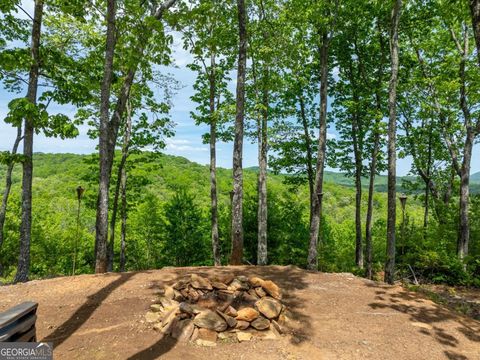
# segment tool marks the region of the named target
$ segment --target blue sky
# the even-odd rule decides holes
[[[169,72],[181,83],[182,87],[173,99],[173,107],[170,115],[175,124],[175,137],[167,139],[166,153],[181,156],[198,163],[209,164],[209,153],[207,145],[202,144],[202,134],[208,131],[207,126],[196,126],[194,122],[190,117],[190,111],[194,110],[195,104],[189,99],[193,92],[193,83],[195,79],[195,74],[185,66],[192,60],[189,53],[182,49],[180,38],[175,35],[174,48],[174,56],[176,67],[164,68],[164,72]],[[80,134],[77,138],[65,140],[45,137],[41,135],[36,136],[34,142],[34,152],[89,154],[95,151],[96,141],[88,138],[87,134],[88,126],[80,126]],[[0,121],[0,150],[10,150],[16,135],[16,130],[4,122]],[[231,169],[232,161],[232,143],[219,143],[217,156],[218,166]],[[244,167],[257,166],[257,146],[246,139],[244,143]],[[0,119],[5,117],[8,103],[12,98],[25,95],[23,94],[11,94],[2,89],[0,91]],[[48,109],[52,113],[61,112],[72,117],[76,109],[72,106],[53,106]],[[398,175],[406,175],[410,169],[411,159],[398,159]],[[480,171],[480,146],[476,145],[472,161],[472,173]],[[329,131],[330,136],[334,137],[336,133],[332,127]],[[26,9],[32,8],[27,5],[31,1],[24,1]],[[233,74],[232,79],[235,79],[235,74]]]

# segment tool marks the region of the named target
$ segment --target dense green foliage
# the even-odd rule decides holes
[[[132,155],[132,163],[138,164],[130,170],[127,239],[127,271],[167,266],[212,265],[211,246],[208,229],[209,199],[208,167],[199,165],[180,157],[148,154]],[[36,154],[35,158],[32,249],[32,277],[45,277],[72,274],[73,242],[79,237],[78,273],[92,273],[94,268],[94,249],[96,186],[93,180],[97,170],[92,164],[92,156],[65,154]],[[464,272],[461,264],[455,257],[455,208],[450,209],[444,223],[432,222],[426,241],[423,237],[421,200],[411,196],[407,204],[407,218],[404,238],[402,234],[401,212],[399,212],[398,238],[399,270],[405,277],[410,275],[407,264],[411,265],[418,277],[435,282],[469,284],[475,281],[479,285],[480,269],[480,197],[474,197],[472,203],[472,245],[468,273]],[[308,234],[308,186],[293,187],[284,184],[285,176],[271,174],[269,178],[269,213],[268,224],[270,255],[270,264],[291,264],[305,266]],[[355,239],[353,214],[355,192],[353,187],[336,183],[343,182],[341,174],[329,173],[325,189],[325,202],[324,223],[320,248],[320,269],[324,271],[356,271],[354,264]],[[2,282],[11,280],[15,272],[18,249],[20,171],[16,167],[13,190],[6,226],[6,239],[0,254],[0,261],[5,267]],[[245,257],[251,264],[256,262],[257,221],[256,172],[252,169],[245,172]],[[218,168],[220,232],[223,263],[226,263],[230,249],[230,205],[231,171]],[[379,192],[375,195],[373,236],[375,269],[381,271],[385,252],[385,225],[386,193]],[[86,190],[81,209],[80,226],[77,233],[76,217],[78,204],[75,189],[81,184]],[[118,258],[119,246],[117,241],[115,253]],[[4,168],[0,168],[0,176],[4,175]]]

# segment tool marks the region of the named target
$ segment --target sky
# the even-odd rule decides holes
[[[195,109],[195,103],[189,99],[193,94],[193,84],[195,80],[195,73],[185,66],[192,61],[192,56],[182,48],[180,36],[174,36],[173,55],[176,66],[161,68],[165,72],[171,73],[181,84],[181,88],[172,100],[171,118],[175,124],[175,137],[167,139],[165,153],[184,157],[200,164],[209,164],[209,158],[208,145],[202,144],[202,134],[208,132],[208,126],[196,126],[189,113]],[[34,151],[46,153],[67,153],[88,154],[94,152],[98,142],[87,137],[88,126],[80,126],[80,134],[77,138],[64,140],[37,135],[34,139]],[[233,144],[221,142],[217,146],[217,166],[227,168],[232,168]],[[0,151],[11,150],[16,134],[16,130],[4,122],[0,121]],[[245,138],[244,145],[244,167],[257,166],[257,145]],[[0,120],[5,117],[9,101],[15,97],[24,96],[24,94],[11,94],[0,87]],[[402,176],[407,174],[411,167],[411,158],[398,159],[397,166],[397,175]],[[76,109],[72,106],[65,106],[51,105],[48,112],[55,113],[60,112],[68,116],[74,116]],[[480,144],[474,148],[472,163],[472,173],[480,171]],[[32,12],[33,1],[23,0],[25,10]],[[328,131],[330,138],[337,135],[335,129],[331,127]],[[234,91],[234,82],[230,86]],[[235,79],[235,74],[232,74],[232,79]]]

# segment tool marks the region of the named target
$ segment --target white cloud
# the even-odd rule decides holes
[[[166,148],[167,152],[174,153],[179,152],[183,153],[188,152],[207,152],[209,147],[205,146],[197,145],[196,143],[190,140],[184,139],[168,139],[166,142]]]

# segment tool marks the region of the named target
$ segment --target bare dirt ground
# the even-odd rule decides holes
[[[215,268],[176,268],[119,274],[85,275],[44,280],[11,286],[0,287],[0,311],[27,300],[39,301],[37,331],[38,341],[51,341],[55,343],[54,359],[199,359],[203,360],[228,359],[284,359],[288,360],[303,359],[480,359],[480,322],[459,315],[399,286],[388,286],[345,274],[312,273],[293,267],[260,267],[247,266]],[[155,297],[155,291],[164,284],[173,282],[180,276],[194,272],[206,276],[220,272],[260,276],[275,281],[284,291],[284,300],[295,317],[290,332],[279,340],[268,340],[231,344],[219,344],[214,348],[205,348],[190,344],[181,344],[168,337],[164,338],[144,322],[144,315]]]

